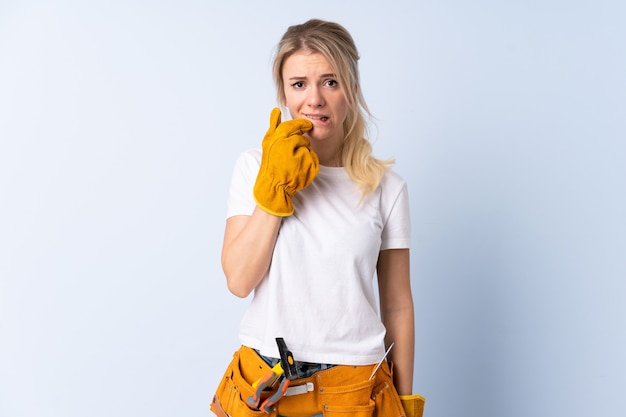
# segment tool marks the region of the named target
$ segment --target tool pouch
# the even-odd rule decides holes
[[[422,417],[425,402],[425,398],[417,394],[406,396],[399,396],[393,383],[393,362],[383,362],[376,374],[375,380],[376,382],[372,396],[376,405],[376,417],[395,417],[399,416],[406,417]]]
[[[278,404],[279,414],[294,417],[306,417],[320,413],[327,417],[373,417],[375,410],[375,404],[371,397],[373,387],[375,383],[374,379],[368,380],[373,367],[351,366],[335,366],[326,370],[319,371],[307,378],[295,380],[291,384],[300,385],[310,384],[315,388],[309,393],[304,395],[286,396]]]
[[[374,366],[351,366],[339,365],[317,372],[310,377],[294,380],[291,386],[313,386],[313,389],[304,394],[283,397],[271,414],[250,409],[245,400],[255,392],[251,384],[267,373],[272,368],[252,349],[242,346],[234,355],[216,391],[211,408],[214,413],[220,417],[251,417],[264,416],[275,417],[279,414],[292,417],[306,417],[320,413],[327,417],[422,417],[423,397],[413,397],[412,408],[406,411],[393,384],[393,365],[383,362],[374,377],[370,379]]]
[[[389,417],[406,416],[405,412],[393,382],[393,363],[389,362],[383,362],[377,372],[374,379],[375,383],[372,395],[376,408],[375,413],[375,417]]]
[[[275,417],[278,415],[276,410],[269,414],[249,408],[245,400],[256,391],[252,388],[252,383],[268,372],[271,368],[258,356],[254,350],[247,348],[242,348],[234,353],[233,358],[226,370],[223,377],[218,386],[211,405],[211,409],[218,417],[258,417],[262,416],[267,417]]]

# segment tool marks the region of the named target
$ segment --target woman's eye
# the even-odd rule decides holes
[[[304,86],[303,82],[299,81],[294,83],[293,82],[292,87],[297,88],[302,88]]]
[[[335,80],[327,80],[326,83],[326,85],[333,88],[338,86],[338,82]]]

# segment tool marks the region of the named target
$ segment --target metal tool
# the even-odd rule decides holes
[[[371,375],[368,380],[371,380],[376,373],[377,371],[380,367],[385,359],[388,355],[393,346],[394,346],[395,342],[392,342],[390,346],[388,348],[384,355],[378,363],[374,369]]]
[[[286,393],[291,380],[297,379],[298,375],[296,366],[291,351],[289,351],[283,338],[276,338],[276,341],[280,356],[280,361],[270,371],[253,383],[253,388],[255,388],[255,393],[247,398],[247,404],[252,408],[262,410],[268,414],[272,412],[274,406]],[[278,387],[259,407],[261,400],[262,392],[269,387],[274,386],[277,381],[281,381]]]

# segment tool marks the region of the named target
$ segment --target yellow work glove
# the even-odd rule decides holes
[[[410,395],[400,395],[400,399],[401,401],[407,417],[422,417],[425,403],[425,398],[420,395],[416,394]]]
[[[310,141],[303,135],[313,128],[312,122],[305,119],[295,119],[281,123],[281,111],[275,107],[270,114],[270,126],[262,143],[262,159],[258,175],[254,186],[253,195],[258,206],[269,213],[278,216],[288,216],[294,213],[292,198],[296,192],[305,188],[311,183],[319,171],[319,160],[317,156],[310,148]]]

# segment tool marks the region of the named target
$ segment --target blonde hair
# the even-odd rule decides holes
[[[344,133],[345,137],[342,150],[342,162],[350,178],[358,185],[364,196],[376,189],[384,173],[394,161],[390,160],[380,160],[373,157],[371,144],[365,137],[367,129],[366,115],[372,118],[359,86],[358,52],[352,37],[344,27],[336,23],[312,19],[302,24],[289,27],[279,42],[273,64],[273,76],[277,91],[278,102],[285,107],[284,85],[282,74],[283,65],[287,58],[298,52],[320,53],[330,64],[335,71],[339,83],[348,104],[348,112],[344,125]]]

